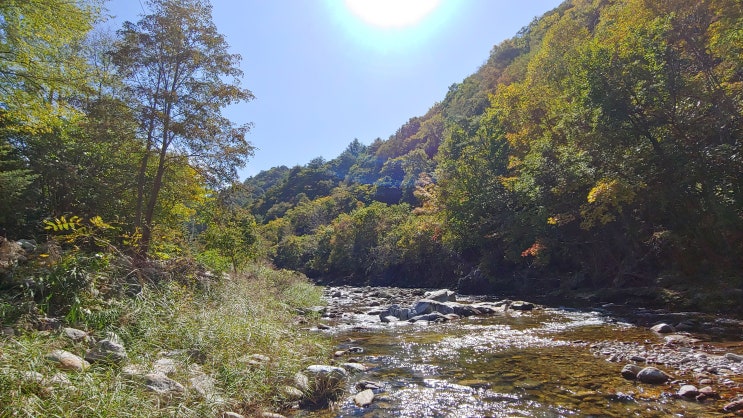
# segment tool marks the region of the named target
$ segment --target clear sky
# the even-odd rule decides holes
[[[442,100],[451,84],[460,82],[486,61],[493,45],[513,36],[533,19],[558,6],[562,0],[212,0],[214,22],[231,47],[231,51],[242,56],[243,84],[257,96],[254,101],[232,107],[225,112],[235,123],[251,122],[255,125],[247,137],[256,148],[255,155],[241,172],[242,179],[274,166],[305,164],[315,157],[334,158],[355,138],[368,145],[376,138],[386,139],[411,117],[423,115],[434,103]],[[147,7],[146,0],[109,0],[107,7],[116,18],[107,25],[116,30],[124,20],[136,21]],[[406,15],[417,11],[429,13],[417,19]],[[378,8],[365,9],[370,3]],[[393,10],[378,10],[387,6]]]

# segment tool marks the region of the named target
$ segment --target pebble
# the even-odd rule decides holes
[[[369,405],[373,402],[374,397],[374,393],[371,389],[367,389],[357,393],[354,397],[354,402],[357,406],[361,407],[365,407]]]

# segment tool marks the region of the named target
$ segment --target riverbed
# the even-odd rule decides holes
[[[511,309],[442,321],[403,321],[381,322],[379,314],[389,305],[409,306],[424,296],[424,289],[370,288],[326,288],[326,306],[316,331],[330,334],[338,346],[336,363],[360,363],[366,370],[353,373],[347,384],[346,395],[331,409],[299,412],[293,416],[320,417],[552,417],[593,416],[600,417],[735,416],[722,409],[743,394],[743,365],[737,356],[743,353],[741,321],[693,313],[671,313],[608,305],[587,309],[541,306],[528,310]],[[626,364],[657,367],[671,377],[663,384],[648,384],[624,378],[621,373]],[[366,387],[373,387],[374,399],[370,405],[361,408],[353,402],[353,395]],[[677,392],[685,384],[706,389],[709,396],[682,397]],[[666,321],[684,330],[666,334],[650,331],[649,326]],[[457,302],[467,304],[498,300],[493,298],[457,296]]]

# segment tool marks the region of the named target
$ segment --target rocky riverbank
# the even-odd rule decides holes
[[[742,330],[737,322],[694,313],[675,314],[666,312],[637,309],[629,316],[627,307],[613,304],[581,311],[543,306],[530,302],[458,295],[446,289],[431,291],[419,289],[334,287],[326,289],[325,295],[328,305],[319,309],[323,320],[316,325],[319,330],[347,338],[339,341],[338,362],[346,364],[358,377],[350,379],[348,403],[356,408],[382,401],[380,409],[388,407],[395,395],[394,383],[381,381],[376,377],[388,374],[379,366],[380,356],[359,354],[365,351],[363,341],[382,339],[379,335],[410,326],[410,335],[439,326],[444,333],[463,328],[477,328],[473,324],[486,323],[530,324],[526,331],[510,325],[511,329],[498,334],[498,342],[488,340],[467,351],[467,355],[490,356],[501,347],[519,345],[525,349],[558,346],[584,353],[594,359],[590,367],[603,367],[611,377],[605,382],[580,382],[598,395],[605,391],[610,402],[657,402],[661,410],[682,410],[704,411],[712,416],[743,409],[743,357],[740,353],[742,345],[734,341],[719,341],[740,338]],[[513,383],[514,390],[532,392],[549,385],[549,380],[523,379]],[[480,391],[495,388],[488,375],[480,373],[477,379],[458,379]],[[479,334],[461,333],[459,339],[485,338],[490,328],[483,327]],[[679,404],[669,407],[669,399],[678,399]],[[386,352],[394,352],[394,347],[377,349]],[[367,396],[370,389],[377,398]],[[497,373],[513,373],[509,369]],[[349,362],[359,366],[348,366]]]

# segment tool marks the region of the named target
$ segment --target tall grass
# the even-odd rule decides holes
[[[222,279],[207,290],[199,290],[175,281],[161,283],[155,287],[146,287],[134,298],[109,300],[90,309],[81,306],[77,327],[87,329],[100,339],[108,332],[114,332],[121,338],[130,357],[127,367],[94,365],[84,373],[61,372],[44,357],[51,350],[61,348],[82,356],[87,346],[82,343],[74,343],[57,332],[26,331],[14,337],[0,340],[0,417],[153,417],[160,416],[203,417],[218,416],[228,410],[251,416],[262,410],[280,410],[284,404],[279,391],[283,385],[290,384],[295,373],[309,364],[321,362],[329,356],[330,344],[323,336],[303,330],[301,312],[312,312],[306,308],[321,303],[321,291],[296,274],[254,264],[241,274]],[[170,377],[187,387],[185,394],[178,396],[161,396],[147,390],[139,376],[130,374],[132,366],[143,372],[152,370],[154,362],[166,355],[174,360],[177,367]],[[207,375],[215,387],[205,397],[189,382],[193,377]],[[251,355],[266,355],[270,360],[256,361]],[[70,382],[53,383],[55,374],[58,381],[66,377]]]

